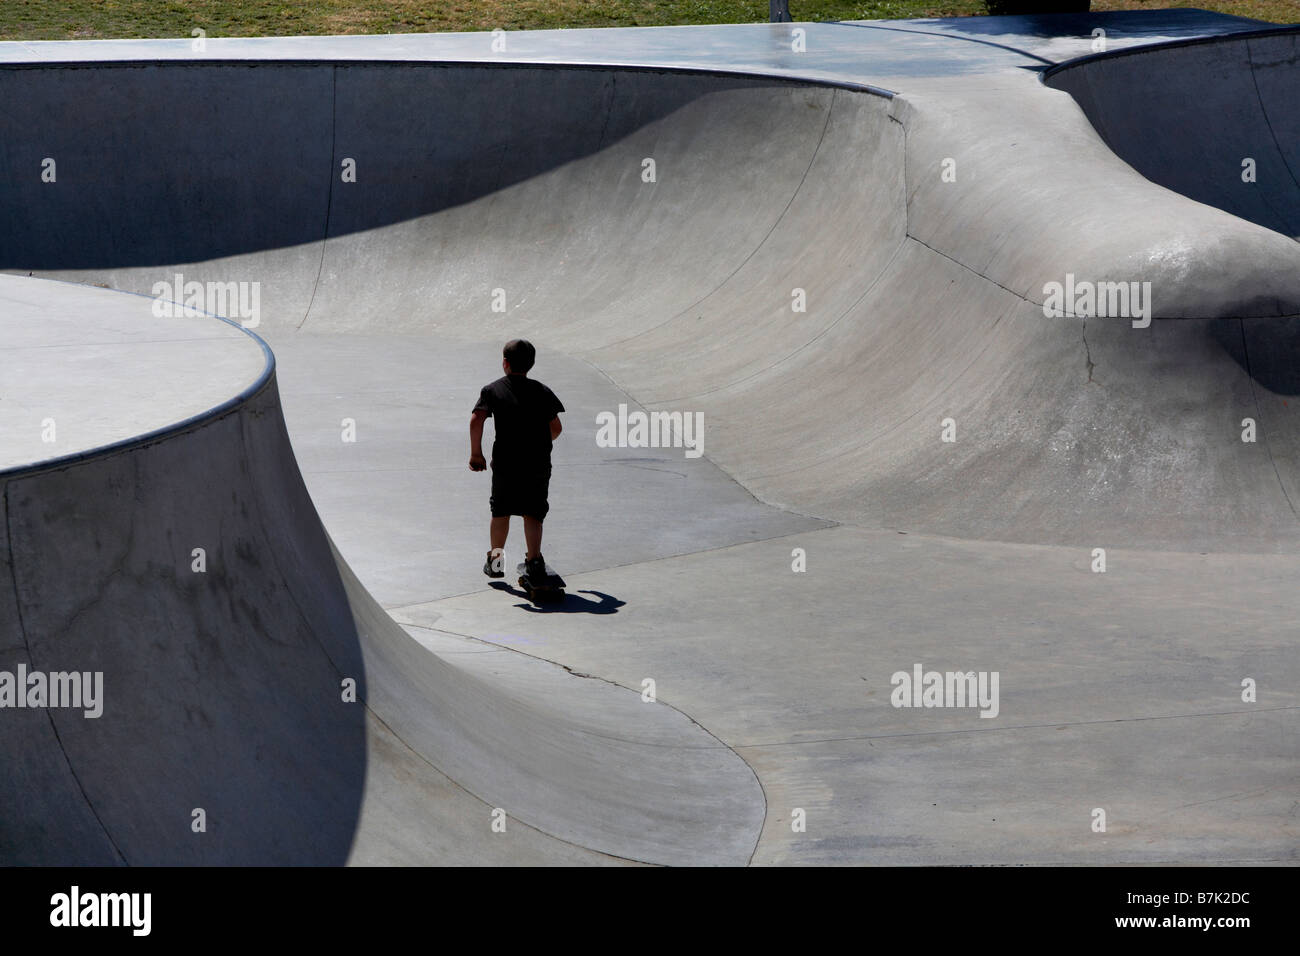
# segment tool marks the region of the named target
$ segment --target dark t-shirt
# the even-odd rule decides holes
[[[475,411],[484,411],[495,420],[495,436],[491,458],[494,469],[506,467],[549,469],[552,443],[549,424],[565,408],[555,394],[541,382],[518,375],[507,375],[482,388]]]

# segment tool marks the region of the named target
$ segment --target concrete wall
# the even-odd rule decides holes
[[[1087,59],[1058,68],[1045,79],[1050,86],[1072,94],[1106,142],[1123,159],[1153,182],[1294,238],[1300,238],[1300,126],[1294,105],[1300,100],[1300,80],[1295,69],[1300,31],[1289,29],[1245,36],[1165,46],[1143,52],[1123,52]],[[1254,182],[1243,181],[1243,159],[1255,160]]]

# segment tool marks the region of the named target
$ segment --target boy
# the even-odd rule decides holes
[[[551,446],[563,429],[557,414],[566,410],[552,391],[540,382],[526,378],[535,361],[535,348],[527,340],[513,339],[504,346],[502,366],[505,376],[482,388],[470,422],[471,454],[468,467],[475,472],[488,468],[482,450],[483,425],[487,417],[495,417],[495,437],[492,450],[490,548],[482,571],[491,578],[503,578],[504,546],[509,531],[510,515],[522,515],[526,545],[526,574],[531,578],[545,576],[545,563],[540,550],[543,522],[549,509],[548,498]]]

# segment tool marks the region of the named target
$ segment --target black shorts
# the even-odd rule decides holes
[[[549,510],[548,495],[550,475],[550,469],[524,469],[514,466],[500,466],[494,461],[492,465],[492,479],[490,505],[492,517],[504,517],[514,515],[523,515],[544,520]]]

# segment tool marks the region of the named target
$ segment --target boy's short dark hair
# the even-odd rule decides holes
[[[520,339],[510,340],[503,348],[503,357],[509,362],[512,373],[527,373],[534,365],[536,352],[534,346],[526,340]]]

